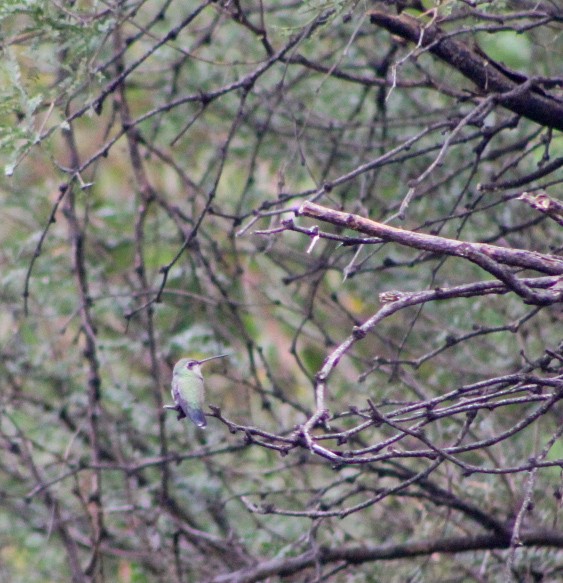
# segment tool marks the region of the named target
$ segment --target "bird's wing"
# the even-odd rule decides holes
[[[194,408],[190,406],[185,398],[183,397],[178,385],[179,380],[173,379],[172,384],[172,396],[178,412],[178,420],[188,416],[198,427],[202,428],[206,427],[207,423],[205,416],[200,408]],[[203,393],[199,398],[203,399]],[[202,394],[203,392],[203,385],[202,387]]]
[[[187,402],[182,396],[178,386],[178,382],[175,378],[172,383],[172,396],[178,410],[178,419],[181,419],[189,415],[189,407]]]

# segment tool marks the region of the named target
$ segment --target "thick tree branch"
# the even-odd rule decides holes
[[[213,578],[211,583],[252,583],[274,576],[288,576],[304,570],[318,563],[325,564],[341,561],[351,564],[359,564],[367,562],[393,560],[432,555],[434,553],[456,553],[509,548],[511,537],[495,534],[438,538],[403,544],[368,545],[332,548],[321,547],[318,553],[308,551],[296,557],[284,557],[262,562],[255,566]],[[556,531],[542,531],[538,530],[522,534],[520,543],[524,546],[548,546],[556,548],[563,548],[563,533]]]
[[[375,10],[369,12],[371,23],[386,29],[391,33],[427,48],[430,52],[449,64],[478,86],[483,95],[496,94],[497,101],[509,110],[544,126],[563,130],[563,102],[536,88],[533,79],[528,79],[523,75],[509,75],[482,51],[469,48],[466,44],[448,37],[448,35],[436,25],[425,26],[420,22],[406,14],[394,15]]]
[[[483,243],[472,243],[406,230],[381,223],[350,213],[338,211],[309,202],[305,202],[296,210],[296,214],[305,216],[327,222],[342,227],[351,229],[387,241],[398,243],[405,246],[428,251],[443,255],[449,255],[467,258],[473,260],[472,253],[479,254],[497,262],[501,264],[533,270],[554,275],[563,275],[563,259],[553,255],[543,254],[527,250],[501,247]]]

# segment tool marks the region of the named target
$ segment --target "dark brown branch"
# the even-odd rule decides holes
[[[490,191],[521,187],[539,179],[554,173],[561,167],[563,166],[563,157],[559,157],[548,164],[531,173],[513,180],[502,182],[493,182],[479,185],[479,190],[483,192]]]
[[[541,125],[563,130],[563,102],[534,87],[533,79],[528,79],[523,83],[518,83],[496,66],[496,63],[482,52],[470,48],[465,44],[450,37],[436,25],[423,26],[421,22],[405,14],[394,15],[379,11],[369,11],[371,23],[384,28],[393,34],[401,37],[428,49],[433,54],[453,67],[477,85],[483,95],[497,94],[495,99],[506,108]],[[523,91],[514,91],[520,87]]]
[[[67,221],[69,237],[72,248],[72,267],[76,283],[77,293],[80,300],[80,313],[81,326],[85,339],[84,357],[87,363],[88,430],[93,463],[98,463],[102,460],[99,425],[101,388],[102,384],[97,342],[97,329],[92,315],[88,273],[85,253],[86,239],[85,229],[79,220],[76,210],[75,193],[69,188],[64,204],[63,213]],[[100,557],[100,546],[104,533],[104,509],[102,495],[102,471],[92,473],[89,510],[92,533],[91,548],[91,556],[83,572],[88,576],[94,573]],[[78,165],[78,152],[73,132],[68,130],[65,134],[73,162],[73,168]]]
[[[313,566],[317,563],[326,564],[341,561],[351,564],[360,564],[368,562],[393,560],[432,555],[434,553],[456,553],[509,548],[510,537],[497,534],[438,538],[403,544],[367,545],[331,548],[321,547],[318,554],[308,551],[296,557],[284,557],[262,562],[255,566],[213,578],[211,583],[252,583],[274,576],[288,576]],[[535,530],[521,535],[521,545],[530,547],[534,546],[563,548],[563,532]]]
[[[52,207],[50,215],[46,224],[41,234],[30,262],[26,273],[22,295],[24,299],[24,312],[27,316],[29,312],[29,307],[28,302],[30,293],[29,291],[31,276],[36,259],[40,256],[43,244],[46,238],[50,226],[56,222],[55,216],[64,197],[70,187],[69,184],[61,184],[59,187],[59,193],[57,198]]]

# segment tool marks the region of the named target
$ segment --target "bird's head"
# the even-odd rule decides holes
[[[223,355],[218,355],[199,360],[195,359],[185,358],[180,359],[175,365],[173,370],[173,374],[178,374],[183,371],[192,371],[196,370],[203,363],[212,360],[228,356],[228,354],[221,354]]]

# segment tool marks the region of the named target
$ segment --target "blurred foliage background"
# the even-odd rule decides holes
[[[398,290],[405,294],[493,279],[485,271],[464,259],[388,243],[361,245],[335,239],[359,234],[294,215],[305,199],[415,232],[555,256],[562,250],[561,224],[518,199],[524,190],[561,199],[563,140],[560,130],[517,115],[475,85],[428,50],[369,22],[371,9],[414,22],[425,31],[436,27],[474,51],[478,46],[509,80],[515,71],[561,108],[562,12],[556,1],[369,2],[312,0],[304,2],[136,0],[94,1],[5,0],[0,7],[0,144],[4,172],[0,182],[0,380],[0,581],[291,581],[555,581],[561,576],[562,346],[560,300],[531,306],[515,293],[478,294],[408,306],[383,320],[340,355],[327,380],[328,425],[311,429],[314,439],[331,451],[348,452],[338,465],[309,450],[298,430],[314,413],[319,371],[353,331],[382,307],[378,294]],[[226,351],[230,358],[205,365],[209,426],[204,433],[166,412],[172,366],[182,356],[201,358]],[[440,395],[453,393],[424,423],[423,441],[413,429]],[[332,239],[286,230],[286,218],[305,228],[318,227]],[[367,399],[396,421],[394,426],[373,418]],[[465,443],[468,449],[440,456],[435,451]],[[528,269],[517,277],[547,276]]]

